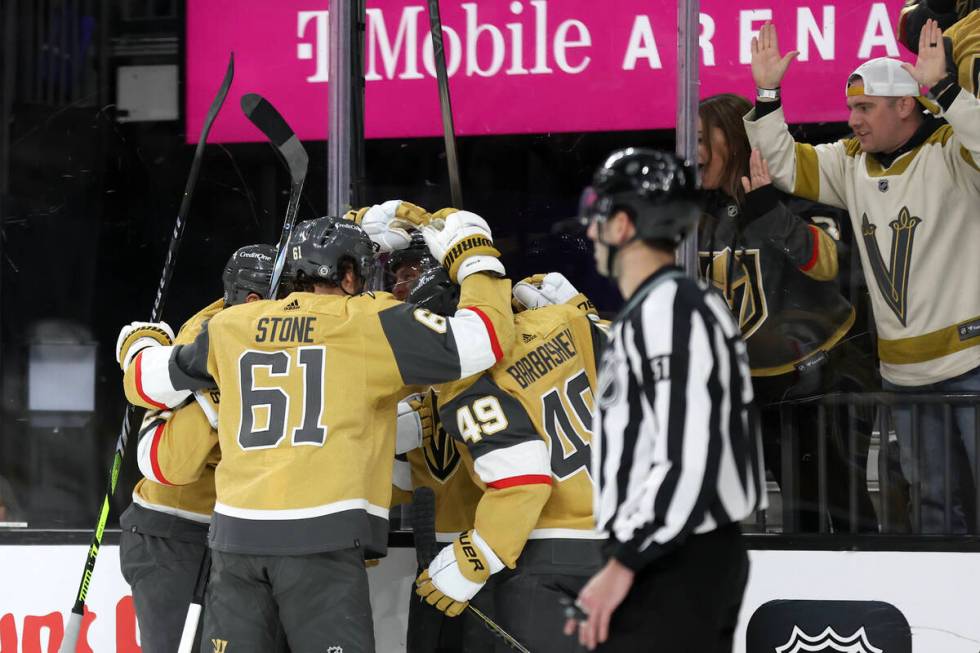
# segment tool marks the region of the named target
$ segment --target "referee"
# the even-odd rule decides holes
[[[612,326],[599,377],[592,468],[596,485],[595,512],[598,529],[608,533],[607,564],[583,587],[576,604],[586,617],[566,622],[565,634],[575,634],[589,650],[729,653],[748,573],[748,559],[737,522],[766,506],[764,470],[747,357],[739,329],[722,297],[684,274],[675,264],[675,247],[696,224],[700,214],[695,169],[668,153],[632,147],[612,154],[594,176],[595,199],[588,234],[594,242],[598,271],[615,279],[627,303]]]

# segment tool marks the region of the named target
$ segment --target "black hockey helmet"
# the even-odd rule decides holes
[[[296,226],[289,240],[286,262],[283,274],[285,278],[294,283],[308,281],[324,281],[340,286],[343,275],[343,262],[350,261],[358,277],[363,281],[370,279],[374,273],[376,264],[375,259],[376,246],[360,226],[351,221],[333,217],[323,217],[305,221]]]
[[[410,232],[411,240],[409,246],[403,249],[394,251],[388,256],[387,267],[389,271],[394,272],[400,267],[406,264],[417,263],[432,257],[421,233],[415,229]]]
[[[460,298],[460,287],[451,281],[448,273],[442,265],[435,265],[425,270],[417,280],[406,301],[419,307],[440,315],[451,315],[456,312]]]
[[[383,283],[383,289],[392,293],[400,300],[406,300],[411,288],[419,276],[428,268],[438,264],[430,253],[421,232],[413,230],[411,234],[411,241],[408,247],[382,256],[384,276]]]
[[[612,153],[594,174],[593,186],[596,196],[590,207],[592,219],[602,222],[621,210],[630,215],[637,229],[637,238],[645,240],[662,240],[678,243],[698,222],[701,212],[699,204],[699,186],[695,166],[669,152],[644,148],[627,148]]]
[[[224,300],[225,306],[232,306],[244,303],[249,293],[255,293],[264,298],[268,297],[276,252],[275,247],[265,244],[256,244],[242,247],[232,254],[223,271],[222,279],[224,290]]]

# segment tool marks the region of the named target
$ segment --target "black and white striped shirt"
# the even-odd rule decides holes
[[[612,326],[599,377],[596,429],[593,445],[593,466],[596,476],[595,512],[598,528],[609,533],[613,557],[636,571],[681,544],[688,535],[705,533],[748,516],[767,504],[758,417],[755,411],[748,360],[738,327],[723,297],[685,276],[677,267],[662,268],[643,283]]]

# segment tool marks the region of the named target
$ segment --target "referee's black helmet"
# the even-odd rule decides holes
[[[632,147],[613,152],[595,173],[592,187],[596,195],[589,208],[590,218],[603,221],[624,210],[636,225],[638,239],[664,241],[679,243],[697,223],[701,213],[699,187],[696,167],[690,162],[682,160],[673,153],[652,149]]]

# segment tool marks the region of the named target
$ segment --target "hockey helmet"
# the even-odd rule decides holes
[[[420,231],[411,231],[411,243],[407,248],[395,251],[384,257],[384,289],[393,293],[397,299],[404,301],[409,293],[411,288],[419,277],[425,270],[439,264],[431,255]]]
[[[294,230],[289,240],[284,277],[292,282],[325,281],[340,287],[343,276],[344,262],[349,260],[357,276],[363,281],[370,279],[374,273],[376,264],[375,259],[376,246],[360,226],[351,221],[328,216],[302,222]]]
[[[591,219],[603,222],[621,210],[630,215],[636,227],[638,240],[663,240],[678,243],[698,222],[701,212],[699,204],[699,186],[695,166],[668,152],[644,148],[627,148],[612,153],[594,174],[593,186],[596,196],[590,207]]]
[[[242,247],[232,254],[224,269],[222,277],[225,306],[232,306],[244,303],[249,294],[255,293],[264,298],[268,297],[276,252],[275,247],[265,244],[256,244]]]
[[[442,265],[431,266],[423,272],[408,296],[407,301],[431,312],[441,315],[451,315],[456,312],[460,298],[460,289],[458,285],[452,282],[448,273]]]

